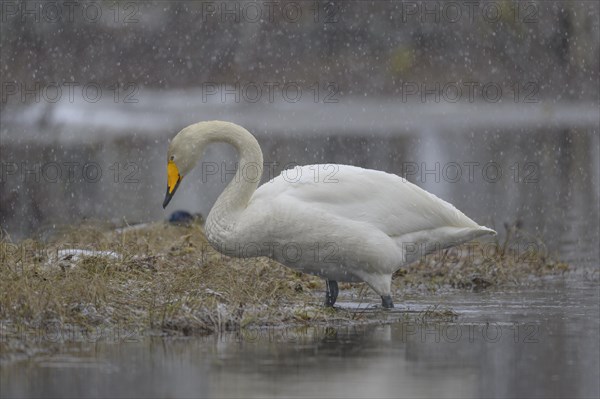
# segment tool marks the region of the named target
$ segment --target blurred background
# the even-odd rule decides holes
[[[501,241],[506,237],[505,225],[520,224],[529,243],[571,265],[564,278],[533,279],[482,291],[442,289],[432,294],[426,286],[398,293],[398,309],[409,324],[359,326],[362,312],[338,325],[316,326],[302,316],[301,330],[262,329],[260,338],[216,334],[207,337],[116,339],[117,346],[102,339],[66,345],[36,362],[14,363],[0,370],[3,397],[129,396],[168,397],[302,397],[599,397],[598,295],[600,171],[599,128],[600,1],[106,1],[2,1],[0,7],[0,222],[3,243],[31,238],[46,239],[63,226],[98,221],[114,227],[164,220],[176,209],[206,215],[236,169],[236,154],[226,144],[209,147],[200,166],[182,182],[167,211],[162,208],[166,185],[166,153],[169,141],[183,127],[199,121],[218,119],[240,123],[256,136],[265,154],[264,181],[298,164],[343,163],[395,173],[450,202],[479,223],[497,229]],[[16,298],[19,313],[28,314],[27,301]],[[50,303],[43,289],[31,301]],[[0,320],[0,345],[5,338],[6,320]],[[163,308],[169,309],[177,298],[167,297]],[[463,339],[449,339],[458,326]],[[427,318],[440,310],[445,319]],[[424,324],[412,334],[404,328]],[[2,270],[7,286],[15,283]],[[89,306],[68,307],[70,313]],[[94,291],[97,273],[88,285]]]
[[[548,251],[577,264],[597,264],[599,181],[599,2],[543,1],[449,2],[355,1],[197,2],[1,2],[1,132],[0,225],[15,240],[35,235],[46,237],[59,226],[89,220],[107,221],[116,226],[160,220],[177,208],[206,215],[235,168],[236,156],[228,146],[216,145],[204,157],[205,166],[186,177],[167,212],[161,206],[166,186],[166,151],[169,139],[186,125],[203,120],[220,119],[240,123],[258,137],[268,164],[263,180],[284,169],[307,163],[346,163],[398,174],[457,206],[474,220],[503,232],[503,223],[523,222],[523,228],[546,243]]]

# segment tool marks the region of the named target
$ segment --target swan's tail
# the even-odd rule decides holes
[[[396,241],[402,249],[403,253],[403,263],[409,263],[418,259],[423,256],[448,248],[460,245],[470,241],[485,242],[484,237],[489,237],[495,235],[495,231],[484,226],[470,227],[454,227],[447,226],[405,235]]]
[[[452,237],[451,242],[448,243],[448,247],[462,244],[468,242],[472,241],[483,242],[488,242],[488,238],[497,234],[498,233],[494,230],[484,226],[479,226],[475,228],[454,228],[455,231],[450,234],[450,237]]]
[[[487,227],[483,226],[479,226],[479,229],[478,229],[481,233],[482,237],[484,235],[489,235],[494,236],[498,233],[496,231]]]

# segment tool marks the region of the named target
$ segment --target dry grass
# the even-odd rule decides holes
[[[395,273],[394,285],[398,289],[416,288],[430,292],[442,289],[467,289],[477,291],[493,286],[522,285],[546,276],[563,274],[569,270],[569,265],[563,262],[557,261],[557,257],[550,254],[541,240],[520,229],[518,222],[512,225],[505,225],[506,232],[503,242],[493,241],[485,243],[469,243],[456,247],[436,252],[405,268]]]
[[[23,349],[23,332],[47,331],[52,326],[60,326],[63,339],[76,340],[102,328],[116,328],[143,334],[168,334],[199,335],[220,331],[269,326],[364,322],[370,318],[364,313],[322,308],[324,284],[319,278],[297,273],[266,258],[242,259],[230,258],[217,253],[206,241],[200,223],[184,226],[156,223],[142,228],[120,231],[101,225],[84,225],[65,229],[49,241],[43,242],[30,239],[14,245],[6,236],[0,242],[0,348],[3,354]],[[514,246],[524,235],[511,226],[506,243],[495,243],[484,255],[475,251],[467,257],[464,246],[432,255],[396,274],[393,287],[397,292],[410,289],[433,291],[441,288],[482,289],[489,285],[519,284],[535,276],[564,273],[568,265],[550,260],[543,251],[514,251]],[[363,284],[341,284],[340,299],[378,303],[378,298]],[[70,248],[86,249],[98,254],[110,250],[120,256],[57,256],[58,251]],[[434,309],[428,317],[448,314],[447,310],[439,312]]]

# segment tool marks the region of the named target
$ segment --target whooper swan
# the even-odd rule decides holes
[[[163,207],[169,203],[181,181],[198,163],[206,146],[216,142],[224,142],[233,146],[239,154],[239,162],[236,174],[219,197],[206,219],[205,232],[209,243],[217,250],[230,256],[245,257],[267,256],[290,268],[322,277],[326,280],[326,306],[333,306],[338,296],[338,281],[349,282],[365,281],[381,298],[383,308],[392,308],[391,287],[392,274],[401,267],[432,251],[457,245],[487,234],[496,234],[493,230],[479,225],[448,203],[400,177],[385,172],[344,165],[308,165],[285,172],[258,187],[263,170],[263,155],[257,140],[245,128],[229,122],[210,121],[197,123],[186,127],[173,138],[168,149],[168,185]]]

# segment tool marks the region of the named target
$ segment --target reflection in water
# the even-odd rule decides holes
[[[117,396],[154,397],[327,396],[350,397],[595,397],[599,396],[598,287],[592,284],[556,282],[543,288],[508,292],[455,293],[429,299],[429,305],[446,304],[460,315],[456,323],[430,323],[426,326],[410,321],[384,326],[274,330],[192,339],[148,339],[125,343],[88,343],[61,347],[61,353],[1,367],[1,397],[100,397]],[[532,238],[541,237],[548,246],[548,251],[577,266],[599,266],[599,137],[596,123],[574,124],[581,119],[577,113],[567,124],[533,123],[522,126],[509,115],[497,112],[497,124],[489,123],[487,112],[466,113],[466,117],[447,117],[440,113],[436,118],[404,114],[405,121],[358,131],[349,122],[326,125],[335,110],[329,108],[311,119],[316,129],[302,132],[288,128],[288,119],[280,128],[273,128],[271,119],[262,129],[259,122],[243,124],[258,135],[267,162],[276,162],[273,173],[293,164],[342,163],[387,171],[402,176],[454,204],[479,223],[493,227],[503,234],[502,224],[520,219]],[[80,178],[67,186],[44,181],[9,179],[1,187],[0,223],[16,238],[27,236],[41,226],[92,218],[121,220],[125,214],[129,223],[164,219],[157,193],[164,193],[164,152],[167,137],[175,132],[147,133],[119,140],[96,134],[103,142],[86,141],[50,143],[40,140],[21,140],[22,132],[16,128],[13,141],[3,141],[3,150],[29,165],[41,162],[97,162],[105,172],[104,179],[93,183]],[[205,176],[199,167],[180,189],[172,208],[206,213],[231,176]],[[208,150],[205,160],[230,171],[234,168],[234,154],[226,147],[218,145]],[[139,168],[136,183],[115,182],[110,166],[132,161]],[[355,108],[339,108],[342,113],[361,115]],[[461,123],[472,118],[481,120],[479,124]],[[419,298],[418,306],[427,306],[427,299]],[[157,198],[156,202],[131,199]]]
[[[314,327],[303,329],[273,329],[210,337],[183,339],[149,339],[119,344],[103,343],[75,345],[60,354],[4,366],[1,373],[2,396],[102,397],[109,396],[191,397],[292,396],[327,397],[597,397],[599,393],[598,290],[596,284],[557,281],[540,288],[509,292],[455,293],[429,299],[434,304],[445,300],[461,317],[452,323],[430,321],[426,325],[411,319],[393,325],[341,327]]]

